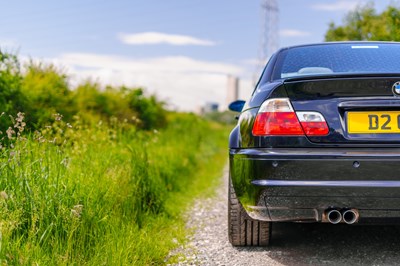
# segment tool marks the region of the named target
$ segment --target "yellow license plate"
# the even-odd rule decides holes
[[[374,112],[348,112],[347,117],[347,123],[348,133],[363,134],[386,133],[400,133],[400,112],[396,111],[377,112],[373,111]]]

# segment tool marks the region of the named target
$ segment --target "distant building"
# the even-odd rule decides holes
[[[240,78],[229,75],[228,74],[227,81],[227,92],[226,105],[228,106],[230,103],[239,99],[239,79]]]
[[[203,114],[208,113],[217,112],[219,107],[219,104],[214,102],[208,102],[203,106],[202,111]]]

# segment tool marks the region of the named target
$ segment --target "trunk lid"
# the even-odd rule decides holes
[[[395,83],[400,81],[400,74],[394,75],[372,75],[368,75],[348,76],[342,75],[313,78],[294,78],[285,80],[284,85],[286,91],[295,111],[315,111],[321,113],[325,118],[330,130],[329,134],[325,136],[313,137],[307,137],[312,143],[323,143],[330,144],[334,143],[351,144],[368,144],[381,143],[400,144],[400,97],[395,93],[393,88]]]

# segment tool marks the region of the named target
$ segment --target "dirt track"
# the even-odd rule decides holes
[[[214,198],[198,200],[195,206],[188,215],[188,226],[194,228],[195,232],[184,250],[186,260],[182,259],[179,265],[400,265],[400,226],[357,226],[322,224],[315,223],[311,224],[277,223],[273,224],[271,246],[267,248],[236,248],[231,246],[228,240],[227,233],[227,171],[225,171],[222,184]]]

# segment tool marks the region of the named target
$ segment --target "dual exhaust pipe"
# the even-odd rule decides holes
[[[329,222],[333,224],[337,224],[343,221],[344,223],[349,224],[353,224],[358,221],[359,217],[359,212],[355,209],[344,209],[340,210],[336,209],[330,209],[325,212],[326,217]]]

